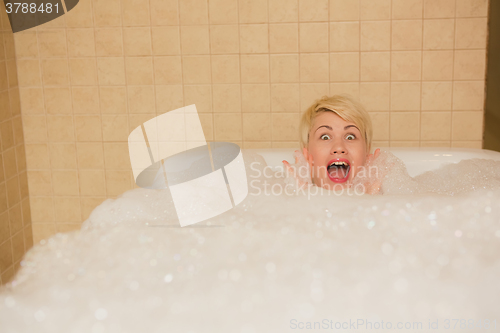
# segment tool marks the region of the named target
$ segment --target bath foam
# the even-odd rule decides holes
[[[361,320],[377,323],[420,322],[427,331],[429,321],[439,320],[439,331],[444,331],[444,319],[493,320],[498,315],[500,287],[498,280],[500,273],[500,191],[499,187],[451,196],[441,193],[370,196],[294,195],[269,195],[252,193],[236,208],[206,222],[183,228],[178,226],[168,190],[132,189],[114,200],[108,199],[94,210],[80,231],[55,235],[43,244],[37,244],[28,252],[14,281],[0,290],[0,332],[289,332],[297,322],[345,322]],[[255,187],[263,186],[264,180],[280,185],[284,180],[255,177],[255,167],[248,174]],[[244,156],[247,163],[262,161],[256,156]],[[483,331],[476,328],[467,332]]]

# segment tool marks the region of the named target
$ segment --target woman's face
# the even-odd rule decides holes
[[[345,121],[333,112],[326,111],[318,114],[314,120],[309,135],[309,141],[307,146],[304,150],[305,158],[311,161],[312,180],[315,185],[330,189],[339,188],[339,186],[346,187],[351,183],[355,175],[364,167],[368,153],[365,141],[362,136],[359,129],[354,123]]]

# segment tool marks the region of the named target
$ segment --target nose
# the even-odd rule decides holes
[[[334,141],[332,145],[330,153],[331,155],[340,154],[346,154],[347,152],[345,148],[345,146],[342,139],[338,138],[340,139],[334,140]]]

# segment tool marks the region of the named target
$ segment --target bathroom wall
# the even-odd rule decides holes
[[[26,162],[18,83],[14,45],[14,37],[4,10],[0,10],[0,285],[9,281],[16,271],[24,254],[33,244],[26,166]]]
[[[326,94],[348,93],[360,99],[368,109],[374,122],[374,146],[444,147],[481,147],[482,142],[487,12],[488,0],[80,0],[79,4],[67,14],[42,26],[15,34],[16,53],[27,160],[29,190],[35,242],[56,232],[77,229],[99,203],[134,187],[127,150],[127,136],[131,130],[146,120],[184,105],[196,103],[207,140],[236,142],[245,148],[278,147],[297,147],[297,127],[299,116],[312,101]]]

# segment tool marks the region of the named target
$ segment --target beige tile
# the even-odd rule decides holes
[[[47,127],[48,137],[49,141],[56,142],[70,142],[74,141],[75,137],[74,129],[73,124],[73,116],[61,115],[47,115]]]
[[[482,141],[452,141],[451,143],[451,147],[456,148],[466,148],[481,149],[483,148],[482,143]]]
[[[11,240],[12,242],[13,258],[14,262],[21,260],[25,252],[24,237],[24,233],[21,229],[21,231],[12,236]]]
[[[395,51],[391,53],[391,80],[396,81],[413,81],[422,79],[421,77],[422,51]]]
[[[269,4],[269,22],[298,22],[298,0],[268,0]]]
[[[23,114],[44,114],[44,107],[43,92],[41,88],[20,88],[20,96],[21,102],[23,106]]]
[[[52,170],[52,178],[54,193],[56,195],[61,195],[74,196],[79,194],[78,173],[83,171],[82,170],[78,171],[74,170]]]
[[[116,196],[121,194],[131,189],[132,189],[130,182],[130,172],[123,170],[106,170],[106,194],[109,196]]]
[[[69,85],[68,60],[66,59],[58,59],[52,58],[54,59],[42,59],[41,63],[42,65],[43,81],[45,85]]]
[[[450,148],[451,146],[451,141],[447,140],[449,141],[421,141],[420,143],[420,147],[427,147],[444,148]]]
[[[93,210],[104,201],[106,200],[106,197],[82,197],[81,200],[82,220],[83,221],[85,221]]]
[[[100,86],[99,91],[100,111],[104,114],[111,113],[122,114],[127,112],[127,106],[126,99],[127,93],[125,87],[112,87]]]
[[[9,93],[10,104],[10,108],[13,115],[16,116],[18,115],[21,116],[20,94],[18,87],[17,87],[13,89],[9,89],[8,93]]]
[[[209,141],[213,141],[214,140],[213,121],[213,114],[199,114],[200,122],[201,123],[205,138],[205,140]]]
[[[299,149],[299,142],[297,141],[293,141],[291,142],[272,142],[272,148],[286,148]]]
[[[53,169],[77,169],[76,156],[76,151],[74,143],[60,144],[51,143],[49,146],[50,160],[52,170]]]
[[[180,56],[167,56],[163,57],[154,57],[154,78],[156,84],[171,84],[182,83],[182,64]]]
[[[225,113],[223,114],[214,114],[214,128],[215,140],[242,140],[242,114],[238,113]]]
[[[269,37],[270,53],[279,53],[298,52],[298,24],[294,23],[287,24],[269,24]]]
[[[241,88],[242,90],[242,111],[255,113],[260,112],[270,112],[270,86],[267,84],[243,84]]]
[[[128,145],[126,142],[114,143],[108,143],[106,142],[103,144],[104,148],[104,157],[105,165],[106,169],[126,170],[130,170],[130,162],[128,149]]]
[[[121,0],[98,0],[93,3],[95,25],[100,27],[109,26],[121,26]]]
[[[132,85],[144,85],[153,84],[153,64],[152,57],[125,57],[125,62],[126,80],[127,84]]]
[[[213,107],[215,113],[236,113],[241,112],[241,89],[239,84],[217,84],[213,86]]]
[[[183,75],[183,79],[185,84],[211,83],[210,58],[210,56],[182,56]]]
[[[390,147],[420,147],[420,141],[395,141],[391,140],[390,143]]]
[[[80,188],[80,195],[87,196],[97,196],[106,194],[105,183],[104,170],[79,170],[78,174],[79,178]]]
[[[125,26],[150,26],[150,19],[149,0],[123,0],[121,1],[123,24]]]
[[[239,13],[239,23],[268,23],[268,0],[239,0],[239,7],[238,5]]]
[[[200,113],[208,113],[212,112],[212,94],[210,85],[185,85],[184,88],[184,104],[187,105],[196,104],[197,110]]]
[[[14,176],[14,177],[7,180],[6,181],[7,196],[8,202],[9,207],[12,207],[20,202],[20,190],[18,176]]]
[[[390,52],[361,52],[361,58],[360,77],[361,81],[390,81],[390,70],[391,66],[390,59]]]
[[[24,141],[22,120],[21,116],[15,116],[12,120],[12,124],[14,140],[14,144],[16,145],[16,148],[24,144]]]
[[[71,114],[73,111],[71,101],[72,96],[69,87],[56,87],[52,88],[44,88],[45,100],[45,109],[47,114]]]
[[[126,142],[128,138],[129,133],[128,126],[128,120],[126,116],[120,115],[102,115],[102,135],[103,141],[109,142],[110,141]]]
[[[6,67],[9,87],[17,87],[18,85],[18,80],[17,71],[16,60],[12,59],[6,61]]]
[[[9,94],[7,90],[3,90],[5,91],[0,92],[0,122],[4,122],[3,121],[11,118],[12,117],[12,113],[10,107],[10,101]]]
[[[153,26],[158,25],[172,25],[176,26],[179,25],[179,17],[178,0],[150,0],[151,12],[151,23]]]
[[[12,248],[11,239],[0,245],[0,272],[4,273],[6,271],[11,267],[14,262],[13,263],[12,254]],[[10,278],[6,279],[4,280],[10,280]]]
[[[54,197],[55,215],[55,222],[61,222],[65,223],[72,222],[81,222],[81,215],[80,198],[76,197],[77,198],[67,197]]]
[[[465,18],[461,19],[456,19],[456,25],[455,48],[460,49],[486,48],[487,38],[487,18]]]
[[[455,37],[455,19],[437,19],[435,20],[424,20],[423,45],[423,49],[453,49],[454,45]]]
[[[207,1],[203,0],[186,0],[182,1],[179,1],[180,25],[185,25],[208,24],[208,6]]]
[[[99,91],[97,87],[73,87],[72,92],[73,105],[73,109],[74,113],[96,114],[100,112],[99,105]]]
[[[123,28],[124,54],[127,56],[145,56],[152,55],[151,31],[151,27],[136,27],[132,28]]]
[[[5,59],[12,59],[16,57],[15,53],[15,49],[14,34],[9,31],[5,31],[3,34],[4,47],[5,53]],[[12,28],[8,27],[4,30],[9,30]]]
[[[390,50],[391,46],[391,21],[361,21],[361,28],[360,49],[363,51],[381,51]]]
[[[125,73],[124,58],[118,57],[109,57],[107,58],[97,58],[97,64],[98,80],[100,85],[125,85]]]
[[[328,0],[299,0],[299,21],[303,22],[320,21],[328,21],[328,13],[329,5]]]
[[[399,111],[414,110],[420,110],[421,92],[420,86],[420,82],[391,82],[391,110]]]
[[[4,34],[0,34],[0,60],[5,60],[5,51],[4,38]],[[16,38],[16,42],[14,43],[19,43],[24,44],[24,41],[19,38]],[[24,52],[20,49],[25,45],[21,45],[19,46],[20,50],[20,54],[22,54]],[[35,45],[37,49],[36,52],[37,52],[35,56],[39,55],[38,54],[38,47],[36,43]],[[20,34],[15,34],[19,36],[24,34],[22,33]],[[17,50],[18,46],[15,46],[15,51]],[[35,41],[37,41],[36,36],[35,34]],[[32,47],[32,51],[34,48],[35,47]],[[27,32],[23,33],[26,34]]]
[[[97,67],[95,58],[70,58],[69,61],[70,79],[72,85],[97,85]]]
[[[486,69],[486,50],[456,50],[454,60],[454,80],[480,80],[485,79]]]
[[[150,85],[151,86],[128,86],[127,90],[129,112],[134,114],[135,113],[155,113],[155,97],[154,86]]]
[[[488,17],[488,0],[456,0],[456,17]]]
[[[359,0],[351,0],[347,1],[343,0],[330,0],[329,5],[329,9],[330,13],[329,17],[330,21],[355,21],[359,20],[359,16],[360,8]]]
[[[3,61],[1,62],[0,63],[0,90],[4,90],[8,89],[8,79],[7,72],[6,63],[7,62]]]
[[[8,216],[8,212],[6,211],[0,214],[0,244],[1,244],[8,239],[9,239],[10,235],[9,224]]]
[[[239,25],[214,25],[210,27],[210,45],[212,54],[222,54],[239,53]]]
[[[30,225],[24,228],[25,241],[25,245],[27,250],[31,249],[33,246],[33,236],[31,223]],[[27,206],[29,207],[29,203]]]
[[[52,184],[51,173],[48,169],[47,171],[27,171],[28,179],[28,183],[30,192],[30,196],[52,195]],[[34,209],[35,211],[32,198],[30,198],[31,202],[31,209],[33,213]]]
[[[451,139],[451,126],[452,112],[421,112],[421,131],[420,136],[421,140],[434,141],[443,141]]]
[[[212,83],[240,83],[240,74],[239,55],[215,55],[211,56],[212,74]]]
[[[392,50],[420,50],[422,47],[422,20],[396,20],[392,22]]]
[[[453,110],[466,110],[468,111],[483,110],[484,102],[484,91],[485,81],[455,81],[453,85]]]
[[[360,64],[359,53],[330,53],[330,81],[336,82],[349,81],[359,81],[360,77]]]
[[[421,106],[422,110],[432,110],[430,111],[439,110],[451,110],[452,102],[452,82],[422,82],[422,99]]]
[[[64,29],[55,29],[53,30],[47,30],[38,32],[38,37],[40,56],[43,57],[62,57],[67,56],[67,52],[66,35]]]
[[[156,108],[158,115],[181,107],[184,105],[183,91],[183,87],[180,85],[155,85],[156,101]]]
[[[6,183],[5,182],[1,182],[3,183],[0,183],[0,211],[1,213],[6,212],[7,212],[8,207],[6,187]]]
[[[76,149],[78,164],[78,169],[98,169],[104,167],[104,162],[103,147],[102,143],[76,143]]]
[[[180,31],[179,27],[175,26],[161,26],[157,27],[152,27],[152,49],[153,55],[181,55],[180,42]]]
[[[77,10],[72,10],[66,13],[65,17],[66,21],[66,27],[93,27],[92,16],[91,1],[83,1],[80,5]]]
[[[19,87],[36,86],[40,86],[41,83],[40,66],[38,59],[33,60],[31,59],[18,59],[17,62],[17,74],[19,82]],[[0,65],[0,73],[5,79],[6,75],[1,73],[2,69]],[[6,71],[5,67],[2,68]]]
[[[95,141],[102,141],[102,137],[101,120],[98,115],[75,115],[75,120],[76,140],[80,142]]]
[[[454,17],[455,13],[455,0],[424,0],[424,18],[449,18]]]
[[[249,24],[245,25],[239,25],[239,35],[240,53],[269,53],[269,38],[268,24]]]
[[[299,133],[298,127],[299,123],[299,113],[278,113],[276,114],[272,114],[272,136],[273,142],[278,141],[293,141],[298,139]]]
[[[245,113],[242,118],[243,126],[243,140],[250,140],[248,141],[256,140],[267,141],[271,140],[271,113]]]
[[[482,140],[483,130],[483,111],[477,111],[473,112],[452,112],[452,141],[463,141]]]
[[[378,141],[385,141],[390,139],[390,134],[389,130],[390,126],[390,112],[369,112],[370,117],[372,122],[373,130],[373,140]]]
[[[17,166],[15,152],[15,148],[13,147],[3,152],[4,164],[3,166],[5,174],[5,178],[8,179],[16,175],[17,173]]]
[[[181,50],[182,54],[188,55],[203,54],[210,54],[209,35],[208,25],[193,25],[191,26],[181,26],[180,32],[181,40]]]
[[[67,39],[68,55],[77,57],[82,56],[95,56],[95,48],[94,33],[94,29],[90,28],[86,28],[82,29],[67,29]]]
[[[328,53],[310,54],[302,53],[300,56],[300,82],[309,82],[313,83],[322,82],[328,82],[329,78],[329,58]]]
[[[95,28],[95,47],[97,56],[119,56],[123,55],[123,45],[122,28]]]
[[[392,19],[413,19],[422,18],[423,14],[423,0],[392,0]]]
[[[341,83],[330,83],[329,92],[330,95],[342,94],[346,94],[358,100],[359,100],[360,96],[360,86],[359,82],[343,82]]]
[[[6,150],[14,146],[15,143],[14,138],[13,128],[12,123],[12,119],[7,121],[0,124],[0,135],[2,146],[2,150]]]
[[[272,143],[268,141],[245,141],[244,140],[242,149],[263,149],[272,148]]]
[[[17,57],[38,57],[38,46],[37,35],[36,31],[31,31],[29,32],[17,33],[14,35],[15,41],[15,51]],[[1,46],[0,47],[0,51],[3,51],[3,39],[4,38],[0,37]],[[0,59],[3,59],[4,53],[0,54]]]
[[[381,83],[376,82],[372,83],[360,83],[360,101],[365,107],[367,111],[388,111],[390,107],[390,84],[383,82]]]
[[[300,83],[300,111],[303,112],[315,101],[323,96],[328,95],[329,91],[329,87],[328,83]]]
[[[270,59],[271,65],[271,82],[299,82],[299,56],[295,54],[289,54],[287,55],[271,55]]]
[[[391,18],[391,0],[360,0],[360,16],[361,20],[382,20]]]
[[[209,14],[209,18],[210,24],[231,24],[238,23],[238,0],[211,0],[208,4]]]
[[[241,81],[244,83],[262,83],[269,82],[269,55],[240,55],[241,65]]]
[[[299,84],[271,84],[271,111],[274,112],[289,112],[287,113],[299,112],[300,108]]]
[[[391,140],[399,140],[404,141],[419,140],[420,124],[420,112],[391,112],[390,117],[390,136]],[[392,147],[392,141],[391,144]]]
[[[453,51],[423,51],[423,69],[422,73],[423,77],[423,80],[453,80]]]
[[[26,143],[30,143],[47,142],[47,132],[46,121],[45,116],[33,115],[23,115],[23,121],[25,140]]]
[[[330,24],[330,30],[329,34],[330,38],[329,49],[331,51],[360,51],[360,24],[357,22],[334,22]]]
[[[301,23],[299,26],[300,52],[328,52],[329,46],[329,40],[328,23],[327,22],[323,23]]]

